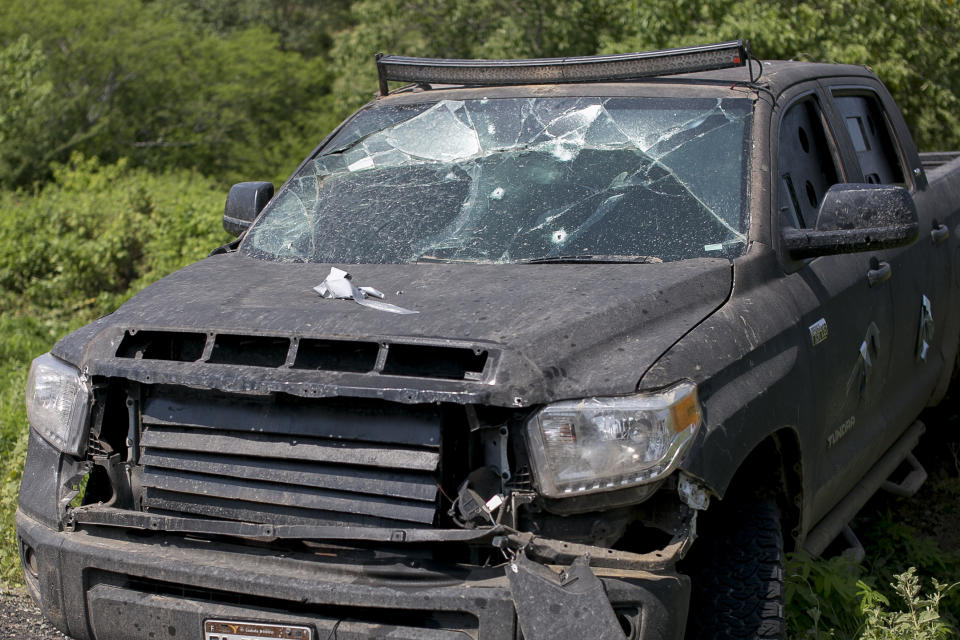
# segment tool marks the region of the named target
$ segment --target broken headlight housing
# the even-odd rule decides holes
[[[91,393],[88,381],[76,368],[46,353],[33,360],[26,384],[26,410],[29,423],[37,433],[58,450],[79,457],[87,435],[86,424],[90,406]]]
[[[546,406],[531,417],[526,426],[531,459],[540,491],[545,497],[556,498],[593,493],[631,487],[656,481],[673,471],[703,420],[695,383],[684,381],[666,389],[622,397],[598,398],[559,402]]]

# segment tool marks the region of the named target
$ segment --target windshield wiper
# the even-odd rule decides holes
[[[662,263],[662,259],[652,256],[591,254],[548,256],[526,259],[507,260],[507,263],[516,264],[551,264],[576,263],[609,264],[613,263],[634,264],[647,264]],[[439,257],[439,256],[424,254],[417,258],[416,263],[477,264],[485,263],[487,261],[477,260]]]
[[[474,264],[478,262],[477,260],[468,259],[448,258],[425,254],[419,256],[416,260],[417,263],[431,263],[454,264]]]
[[[581,255],[550,256],[521,260],[517,260],[516,263],[529,264],[556,263],[622,263],[645,264],[662,263],[662,259],[654,256],[620,255],[606,255],[585,254]]]

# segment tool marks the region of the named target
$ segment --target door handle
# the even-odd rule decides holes
[[[936,245],[946,240],[949,236],[949,231],[946,225],[940,224],[935,220],[933,222],[933,227],[930,233],[931,235],[931,240],[932,244]]]
[[[892,275],[892,270],[889,263],[880,261],[876,258],[871,258],[870,264],[870,268],[867,273],[867,277],[870,288],[885,281],[889,280]]]

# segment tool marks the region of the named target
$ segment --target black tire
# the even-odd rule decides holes
[[[738,502],[733,505],[715,505],[715,509],[700,513],[703,525],[698,527],[699,535],[683,568],[691,577],[692,589],[686,636],[687,640],[746,639],[783,639],[785,626],[783,600],[784,586],[783,543],[778,508],[772,500],[757,499]]]

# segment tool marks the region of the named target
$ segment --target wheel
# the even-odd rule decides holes
[[[692,588],[686,638],[698,640],[717,639],[783,639],[785,628],[783,598],[784,589],[783,546],[779,512],[773,500],[756,498],[721,506],[715,511],[702,512],[702,525],[698,524],[698,537],[682,569],[691,576]]]

